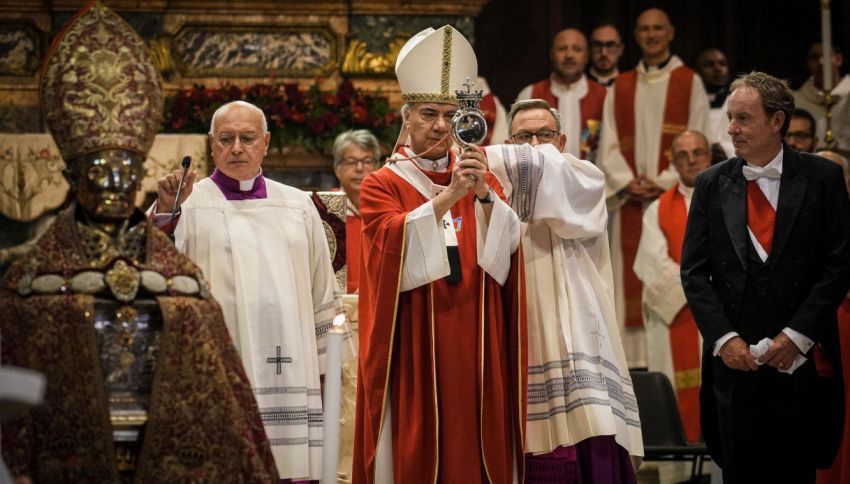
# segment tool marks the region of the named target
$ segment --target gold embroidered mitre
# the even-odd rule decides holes
[[[451,26],[446,25],[438,29],[428,28],[413,36],[401,49],[398,56],[395,69],[402,93],[402,99],[406,102],[431,102],[457,104],[455,92],[464,88],[463,83],[469,79],[473,81],[477,80],[477,60],[471,45],[463,35]]]
[[[160,126],[163,107],[161,82],[150,55],[143,41],[133,29],[113,11],[98,2],[92,2],[76,14],[56,37],[47,55],[41,71],[41,88],[42,106],[48,126],[65,160],[70,161],[81,156],[106,149],[125,149],[145,156]]]

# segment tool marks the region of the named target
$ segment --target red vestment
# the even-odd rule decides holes
[[[362,225],[362,219],[358,216],[349,214],[346,218],[346,253],[347,275],[347,294],[353,294],[358,292],[360,267],[361,262],[360,255],[360,244]]]
[[[395,482],[511,482],[515,458],[522,481],[522,434],[525,422],[526,367],[525,310],[519,250],[512,256],[511,271],[503,288],[477,265],[476,228],[473,192],[450,208],[455,224],[461,261],[462,282],[451,285],[443,279],[400,293],[407,214],[427,202],[423,195],[386,166],[367,177],[362,186],[360,207],[364,227],[359,306],[360,353],[353,477],[355,483],[374,482],[376,450],[384,411],[385,392],[391,392],[393,468]],[[452,164],[445,173],[422,171],[436,184],[449,185]],[[491,174],[486,175],[489,183],[501,197],[501,188]]]
[[[588,154],[594,151],[597,147],[605,97],[607,93],[607,89],[599,83],[587,78],[588,92],[580,101],[581,119],[580,125],[581,133],[581,152],[579,158],[587,159]],[[559,100],[551,91],[551,79],[547,78],[532,85],[531,97],[535,99],[542,99],[548,102],[551,107],[558,109]],[[562,127],[563,131],[567,127]]]
[[[651,180],[668,168],[671,156],[670,148],[673,138],[687,129],[689,116],[691,85],[695,72],[684,66],[680,66],[671,71],[667,89],[663,122],[661,133],[658,167],[657,173],[645,173]],[[643,326],[641,307],[641,284],[633,270],[634,263],[641,231],[643,207],[639,201],[629,200],[620,208],[622,233],[621,240],[623,259],[626,314],[625,327],[638,327]],[[638,77],[638,70],[630,70],[620,75],[614,84],[615,94],[615,120],[622,154],[633,174],[638,175],[635,157],[635,101]]]
[[[817,484],[841,484],[850,482],[850,405],[847,404],[850,400],[850,299],[845,298],[838,310],[838,325],[845,396],[845,404],[844,427],[841,443],[833,464],[831,468],[817,471]]]
[[[678,403],[687,439],[691,442],[699,442],[701,436],[699,402],[700,380],[700,345],[699,332],[690,309],[685,305],[676,315],[669,327],[669,334]],[[687,211],[684,198],[676,185],[659,197],[658,215],[659,225],[666,239],[670,258],[680,265],[687,220]]]

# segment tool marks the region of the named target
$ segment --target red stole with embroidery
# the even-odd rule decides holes
[[[642,220],[642,205],[639,201],[628,200],[621,208],[621,243],[623,258],[624,285],[626,312],[625,327],[639,327],[643,325],[641,309],[641,283],[634,273],[633,267],[641,232]],[[691,88],[694,72],[683,65],[671,71],[667,90],[660,145],[657,173],[647,174],[650,178],[654,178],[668,167],[670,160],[669,148],[674,137],[686,129],[688,124]],[[635,100],[638,75],[636,69],[620,74],[614,84],[615,94],[615,117],[621,153],[634,174],[638,175],[635,157]]]
[[[588,78],[587,80],[588,90],[587,94],[580,99],[581,128],[580,159],[586,159],[589,153],[596,149],[598,142],[599,128],[601,123],[604,101],[607,90],[604,86]],[[545,100],[553,107],[557,109],[559,105],[559,100],[551,91],[551,79],[548,78],[533,84],[531,98]]]

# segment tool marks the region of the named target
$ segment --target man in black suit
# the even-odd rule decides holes
[[[795,151],[782,142],[795,104],[786,83],[763,73],[755,72],[741,76],[732,85],[728,105],[729,129],[737,156],[710,168],[699,176],[691,204],[681,263],[682,282],[689,304],[704,340],[701,397],[701,423],[704,437],[714,459],[722,466],[724,482],[815,482],[815,467],[830,466],[840,437],[843,402],[838,354],[836,310],[850,283],[850,206],[841,168],[828,160]]]

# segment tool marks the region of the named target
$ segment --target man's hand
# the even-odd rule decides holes
[[[432,201],[436,218],[439,223],[443,216],[458,201],[468,195],[471,188],[479,198],[485,198],[490,190],[485,178],[488,168],[483,152],[476,146],[470,144],[470,149],[459,156],[452,169],[452,178],[447,188],[436,196]],[[485,214],[490,212],[491,208],[485,208]],[[475,180],[471,179],[469,175],[475,175]]]
[[[742,371],[754,371],[758,369],[758,365],[755,358],[750,351],[749,346],[740,336],[735,336],[726,342],[721,348],[718,354],[726,365],[730,368]]]
[[[156,213],[170,213],[174,207],[174,203],[181,174],[181,170],[179,169],[159,179],[157,183],[157,191],[158,195],[156,209]],[[187,173],[186,179],[181,191],[178,207],[188,198],[192,191],[196,173],[194,169]]]
[[[632,199],[643,202],[653,200],[665,191],[653,181],[643,175],[640,175],[629,182],[625,189],[628,196]]]
[[[469,149],[465,151],[460,155],[458,163],[460,169],[460,174],[470,178],[468,175],[474,175],[475,179],[472,187],[476,195],[480,198],[485,198],[489,191],[489,187],[485,179],[485,176],[488,170],[488,165],[483,151],[477,145],[468,145]]]
[[[779,369],[789,369],[797,357],[800,353],[799,349],[793,342],[784,332],[780,332],[777,336],[773,338],[773,343],[768,351],[760,357],[760,361],[772,367]]]

